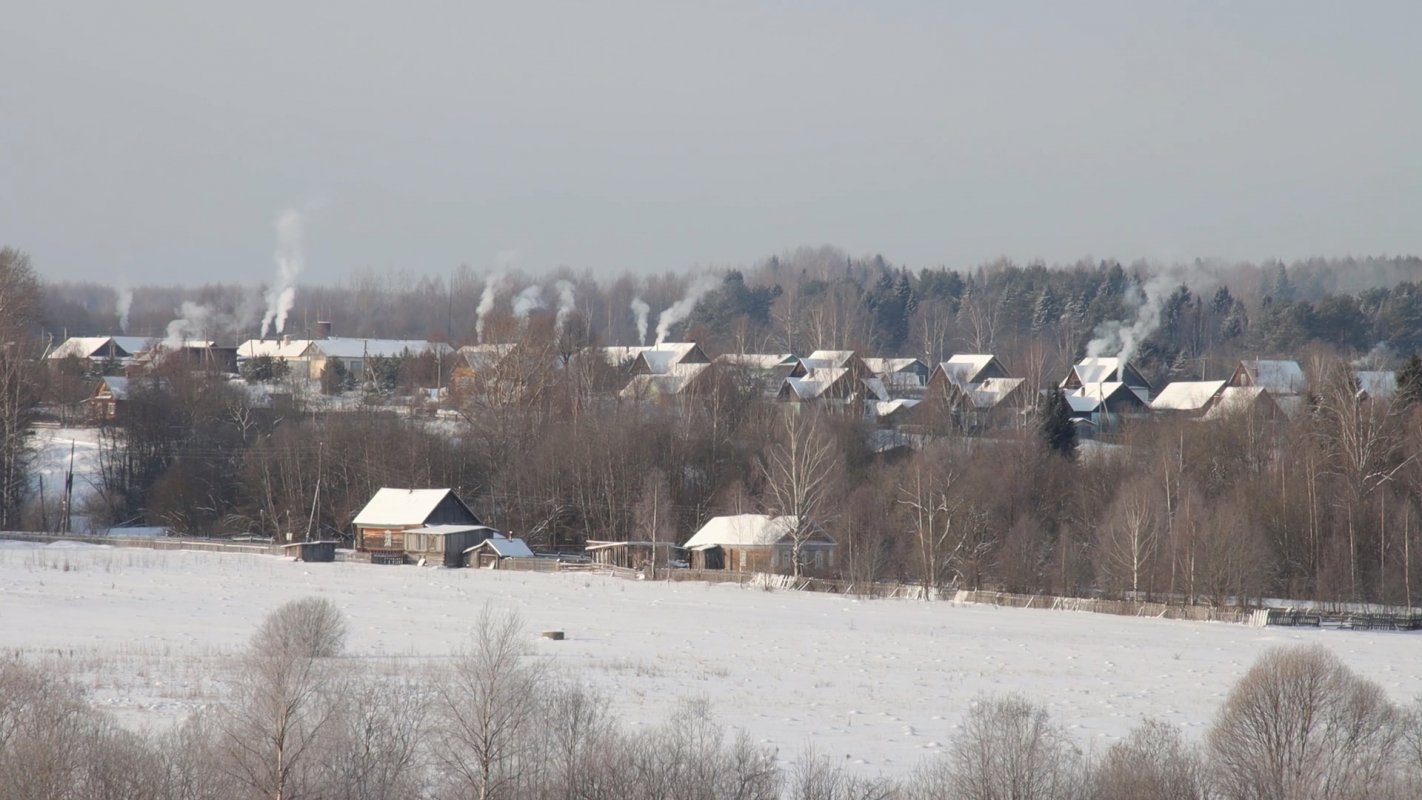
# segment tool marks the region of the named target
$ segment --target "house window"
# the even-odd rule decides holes
[[[746,570],[747,566],[747,554],[745,550],[741,550],[739,553],[739,566],[742,571]]]
[[[815,550],[815,565],[816,569],[823,569],[824,565],[824,558],[825,554],[823,550]]]
[[[393,533],[389,530],[385,530],[383,537],[383,543],[385,547],[393,547]]]

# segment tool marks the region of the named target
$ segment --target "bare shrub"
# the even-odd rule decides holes
[[[1292,800],[1377,797],[1379,788],[1389,781],[1390,762],[1402,734],[1401,715],[1376,684],[1354,674],[1329,650],[1318,646],[1269,650],[1233,688],[1207,739],[1214,760],[1216,786],[1225,798],[1274,798]]]
[[[828,757],[819,755],[811,748],[802,753],[791,767],[790,796],[796,800],[892,800],[899,797],[899,788],[893,781],[882,778],[873,779],[855,775],[832,763]]]
[[[415,686],[397,679],[381,682],[365,680],[347,688],[320,742],[316,768],[323,797],[332,800],[398,800],[421,797],[426,762],[422,738],[427,702]]]
[[[344,616],[334,602],[324,598],[307,597],[286,603],[268,615],[253,638],[252,648],[257,654],[272,655],[280,653],[295,657],[314,658],[331,658],[340,655],[346,644],[347,628]]]
[[[1148,720],[1133,730],[1129,739],[1111,746],[1093,773],[1094,797],[1098,800],[1133,800],[1137,798],[1152,798],[1156,800],[1203,800],[1208,796],[1203,765],[1194,748],[1184,742],[1178,729],[1162,721]]]
[[[1021,697],[1011,696],[978,701],[966,717],[962,732],[954,739],[951,750],[941,759],[922,766],[910,782],[907,796],[916,800],[1069,800],[1085,797],[1085,761],[1063,730],[1052,724],[1046,710]]]

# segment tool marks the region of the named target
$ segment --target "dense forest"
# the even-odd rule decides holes
[[[311,402],[274,414],[242,382],[171,366],[133,384],[125,425],[105,428],[99,485],[83,515],[98,525],[144,522],[215,535],[346,531],[358,508],[381,486],[452,486],[490,523],[545,547],[574,546],[586,539],[684,539],[711,515],[755,511],[810,516],[838,540],[843,578],[1079,595],[1100,594],[1216,604],[1273,596],[1413,605],[1422,597],[1422,419],[1417,402],[1422,366],[1407,360],[1422,347],[1422,259],[1382,258],[1254,265],[989,264],[970,271],[909,269],[820,248],[795,252],[737,272],[602,279],[565,272],[533,280],[517,275],[355,279],[339,287],[300,287],[285,331],[296,336],[320,318],[344,335],[513,343],[517,354],[496,388],[392,403],[392,397],[446,382],[447,364],[395,364],[378,391],[355,389],[345,405]],[[1169,381],[1227,377],[1241,357],[1296,358],[1310,379],[1303,413],[1282,419],[1243,414],[1213,421],[1142,416],[1091,447],[1053,434],[1051,414],[1030,412],[1009,428],[974,436],[922,416],[911,425],[914,447],[882,447],[884,430],[858,413],[767,402],[761,387],[722,373],[704,391],[651,405],[617,396],[623,377],[586,348],[653,340],[658,329],[672,340],[695,340],[710,353],[853,349],[866,356],[913,355],[932,365],[955,352],[992,352],[1035,389],[1050,387],[1083,355],[1127,356],[1159,389]],[[9,351],[7,364],[39,357],[47,334],[117,332],[161,336],[179,314],[212,338],[231,343],[256,335],[261,292],[237,286],[135,289],[129,303],[110,287],[35,283],[32,334],[34,348]],[[16,369],[32,416],[93,376]],[[814,496],[787,495],[777,468],[791,452],[817,458]],[[55,515],[12,478],[8,525],[40,526]],[[1377,398],[1358,391],[1356,369],[1400,369],[1398,393]],[[11,271],[34,270],[12,250]]]

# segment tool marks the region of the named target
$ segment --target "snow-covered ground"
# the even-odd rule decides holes
[[[660,721],[680,697],[708,697],[722,721],[793,754],[807,745],[870,773],[902,774],[949,741],[969,704],[982,693],[1018,692],[1045,704],[1088,748],[1103,749],[1147,715],[1166,719],[1199,737],[1232,684],[1268,645],[1320,641],[1401,702],[1422,693],[1422,636],[1399,633],[1291,630],[900,600],[871,600],[700,583],[641,583],[603,576],[298,563],[275,557],[0,542],[0,651],[71,663],[101,701],[132,725],[172,720],[220,691],[223,657],[241,648],[262,616],[283,602],[306,595],[329,597],[345,610],[351,625],[351,655],[380,670],[407,670],[440,660],[462,646],[483,604],[522,615],[535,651],[574,678],[605,689],[624,718],[635,725]],[[567,631],[562,643],[536,638],[545,628]]]
[[[33,437],[35,458],[31,474],[34,488],[38,494],[41,477],[46,501],[52,504],[62,496],[66,474],[71,466],[71,449],[74,475],[73,504],[75,509],[81,508],[84,499],[97,490],[99,479],[100,429],[91,427],[81,428],[36,428]],[[80,531],[83,525],[76,512],[75,529]]]

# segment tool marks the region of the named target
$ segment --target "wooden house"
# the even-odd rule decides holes
[[[93,393],[88,400],[93,418],[103,422],[113,422],[121,418],[129,397],[129,377],[108,376],[99,380]]]
[[[711,360],[698,344],[691,342],[665,342],[651,346],[603,347],[603,356],[611,366],[632,375],[665,374],[675,365],[708,364]]]
[[[923,411],[915,415],[929,426],[946,419],[954,430],[979,431],[1010,426],[1022,422],[1023,412],[1032,401],[1027,395],[1025,379],[1010,376],[1001,361],[991,354],[956,354],[935,367],[928,380]]]
[[[1256,360],[1241,360],[1227,382],[1230,387],[1262,387],[1276,396],[1305,393],[1308,389],[1308,383],[1304,371],[1297,361],[1289,360]]]
[[[798,519],[792,516],[772,516],[760,514],[742,514],[712,518],[681,546],[690,553],[691,567],[701,569],[721,569],[740,572],[793,572],[794,534]],[[816,528],[801,546],[801,574],[824,575],[832,573],[836,566],[836,543],[826,532]]]
[[[1093,385],[1120,383],[1125,385],[1138,395],[1143,404],[1151,401],[1152,386],[1132,364],[1119,358],[1089,357],[1082,359],[1073,366],[1061,382],[1060,387],[1069,394]]]
[[[353,520],[356,550],[371,553],[372,561],[383,563],[405,563],[407,556],[407,533],[436,526],[462,526],[466,528],[482,527],[481,521],[451,489],[417,489],[381,488]],[[414,556],[428,558],[435,553],[433,540],[424,538],[426,534],[414,534],[422,538],[408,540],[417,547],[413,552]],[[442,562],[448,549],[440,543],[439,556]],[[430,537],[443,535],[429,532]]]
[[[506,559],[531,559],[537,557],[523,540],[518,538],[507,538],[500,535],[490,537],[476,545],[466,549],[463,553],[464,563],[471,567],[498,569]]]
[[[862,359],[866,366],[887,388],[890,394],[895,397],[906,396],[918,396],[922,394],[930,376],[929,366],[917,358],[885,358],[867,357]]]

